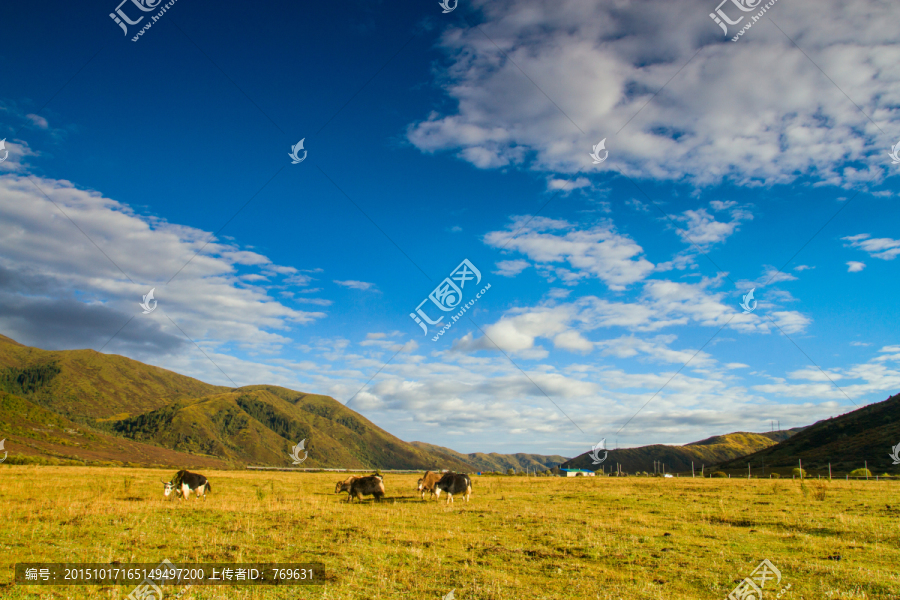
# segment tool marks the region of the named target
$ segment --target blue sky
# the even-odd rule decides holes
[[[249,3],[176,1],[139,39],[130,40],[161,7],[142,13],[134,0],[121,6],[131,20],[148,15],[125,36],[104,8],[11,6],[1,25],[0,126],[9,155],[0,167],[0,332],[23,343],[51,349],[90,348],[131,357],[222,385],[271,383],[336,397],[401,439],[426,441],[466,451],[580,454],[605,437],[608,447],[687,442],[722,433],[805,425],[900,392],[900,342],[897,338],[898,170],[889,153],[900,140],[900,49],[893,28],[898,8],[875,2],[778,3],[735,43],[709,17],[715,3],[655,2],[609,6],[535,0],[464,2],[445,15],[437,2],[286,3],[263,10]],[[463,289],[463,304],[491,284],[457,323],[435,341],[408,316],[466,258],[481,272],[481,281]],[[302,137],[308,158],[294,165],[287,154]],[[158,308],[145,315],[138,303],[152,287]],[[609,156],[597,165],[588,154],[603,139]],[[758,308],[744,314],[739,303],[752,288]],[[428,300],[425,313],[448,315]]]

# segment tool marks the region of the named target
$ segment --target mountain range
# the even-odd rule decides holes
[[[599,466],[587,452],[574,458],[533,454],[463,453],[429,443],[402,441],[332,398],[265,384],[233,388],[217,386],[120,356],[103,354],[90,350],[49,351],[22,345],[0,334],[0,439],[5,439],[10,462],[40,462],[62,464],[137,465],[188,468],[242,468],[248,465],[293,467],[292,447],[305,439],[303,468],[394,469],[449,469],[458,471],[539,472],[558,467],[613,471],[619,466],[627,472],[660,470],[686,472],[703,468],[746,469],[746,462],[788,467],[803,459],[805,468],[816,469],[831,462],[834,470],[857,468],[867,459],[872,468],[890,469],[889,443],[900,443],[900,395],[806,428],[763,433],[735,432],[680,446],[660,445],[611,450]]]
[[[872,473],[883,473],[900,474],[899,460],[895,462],[891,455],[893,448],[900,450],[900,394],[896,394],[883,401],[871,404],[837,417],[819,421],[779,444],[749,454],[736,460],[725,461],[719,466],[723,470],[733,470],[746,473],[748,462],[754,470],[763,467],[781,469],[799,467],[802,461],[802,468],[813,474],[827,474],[830,465],[832,473],[845,473],[867,466]]]
[[[464,472],[478,469],[459,454],[427,444],[404,442],[332,398],[264,384],[234,388],[216,386],[120,356],[102,354],[91,350],[48,351],[26,346],[0,334],[0,439],[5,438],[11,462],[45,462],[68,464],[150,465],[188,467],[294,466],[290,453],[294,445],[305,439],[303,468],[396,469],[449,469]],[[531,456],[522,464],[514,457],[496,464],[520,470],[554,464],[566,458]]]
[[[658,472],[691,472],[692,467],[698,475],[711,466],[768,448],[788,439],[803,428],[763,433],[738,432],[716,436],[700,441],[679,446],[663,445],[652,445],[634,448],[609,450],[607,458],[598,466],[588,452],[558,465],[562,468],[614,471],[620,469],[632,475],[636,471],[651,473]],[[604,458],[602,450],[597,456]]]

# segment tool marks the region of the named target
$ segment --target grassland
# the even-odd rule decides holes
[[[439,599],[453,589],[458,600],[555,599],[722,599],[765,558],[774,562],[791,588],[782,598],[831,599],[884,599],[900,597],[898,482],[850,481],[713,479],[476,477],[470,503],[422,502],[414,492],[416,475],[386,475],[387,501],[346,504],[333,492],[336,475],[274,472],[207,471],[214,490],[206,500],[164,501],[158,481],[173,472],[147,469],[24,466],[0,465],[0,597],[15,600],[30,598],[123,598],[132,587],[37,587],[12,584],[15,562],[159,562],[165,557],[177,563],[226,562],[321,562],[334,580],[318,587],[194,587],[186,598],[271,599]]]

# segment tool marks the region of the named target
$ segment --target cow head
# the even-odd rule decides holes
[[[167,482],[160,480],[164,487],[164,494],[167,499],[173,492],[175,488],[174,483],[171,481]]]
[[[424,478],[420,478],[417,483],[417,491],[423,491],[424,483]]]

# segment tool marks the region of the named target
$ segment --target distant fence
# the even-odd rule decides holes
[[[245,467],[250,470],[292,471],[303,472],[358,472],[377,471],[383,473],[395,473],[399,474],[422,473],[422,469],[416,470],[405,470],[351,469],[323,468],[301,468],[279,467],[251,466]]]

